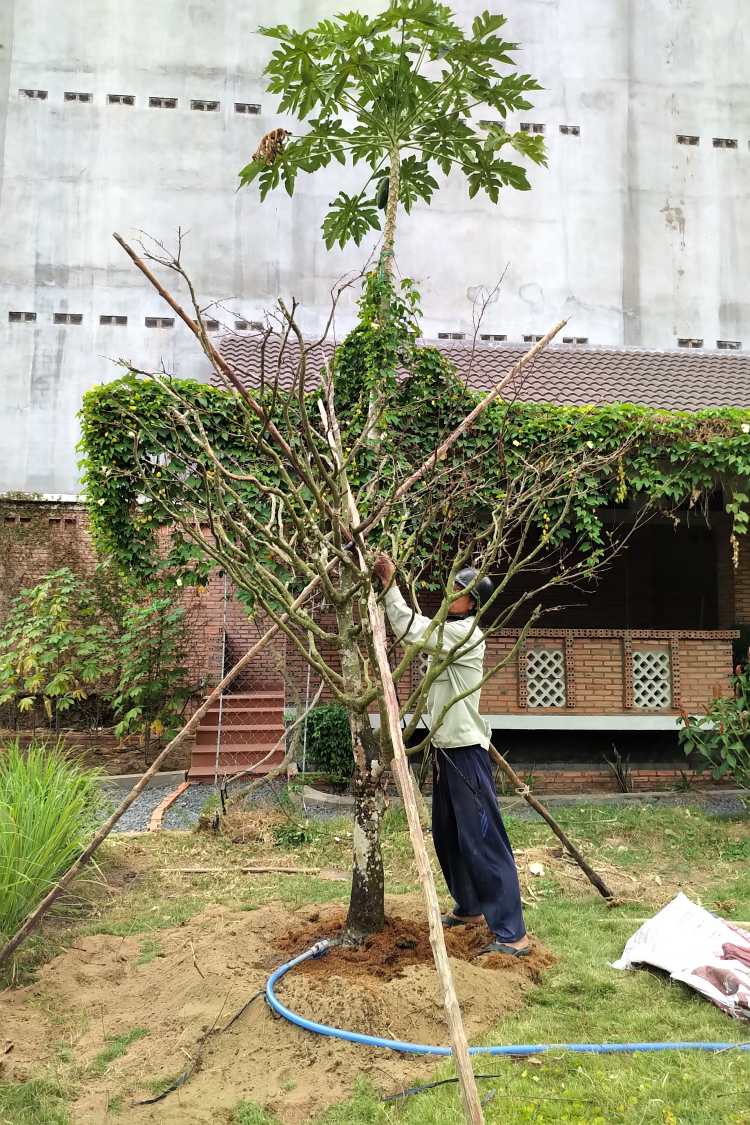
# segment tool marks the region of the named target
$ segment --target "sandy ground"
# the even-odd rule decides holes
[[[275,905],[239,914],[213,906],[180,927],[159,932],[160,955],[141,965],[142,937],[93,936],[82,939],[44,967],[35,985],[0,995],[0,1037],[14,1046],[4,1057],[3,1077],[25,1078],[54,1053],[55,1044],[64,1043],[84,1066],[104,1048],[107,1039],[141,1027],[149,1030],[99,1077],[85,1072],[80,1096],[71,1108],[75,1125],[95,1125],[114,1120],[106,1109],[112,1097],[125,1096],[119,1121],[179,1125],[229,1121],[238,1098],[259,1101],[289,1125],[305,1121],[351,1094],[358,1073],[368,1074],[377,1088],[388,1094],[419,1077],[430,1064],[386,1050],[362,1047],[314,1035],[274,1016],[263,1000],[256,1000],[228,1031],[206,1041],[199,1069],[183,1087],[156,1105],[135,1107],[132,1101],[150,1096],[145,1082],[177,1077],[188,1065],[205,1030],[223,1026],[244,1002],[263,986],[271,969],[289,959],[291,947],[307,948],[316,937],[335,932],[343,917],[338,904],[289,913]],[[278,995],[290,1008],[319,1021],[360,1031],[433,1044],[447,1042],[439,985],[431,959],[421,895],[387,896],[387,911],[392,921],[385,937],[357,955],[329,956],[279,982]],[[482,926],[449,934],[452,968],[468,1034],[472,1039],[523,1005],[523,993],[553,959],[537,942],[531,957],[521,960],[495,955],[477,962],[467,960],[490,936]]]

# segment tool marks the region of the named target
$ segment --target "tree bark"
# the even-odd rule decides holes
[[[371,728],[368,715],[352,716],[356,768],[353,782],[354,800],[354,853],[351,895],[344,936],[345,944],[360,944],[369,936],[382,930],[385,924],[384,905],[384,873],[380,837],[380,829],[384,806],[384,799],[380,788],[379,739]]]
[[[383,245],[384,268],[390,275],[393,271],[393,259],[398,200],[400,185],[400,153],[398,147],[394,146],[390,152],[389,194],[386,209]]]

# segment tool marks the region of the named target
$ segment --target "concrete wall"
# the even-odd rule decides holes
[[[223,301],[219,320],[256,319],[279,296],[297,296],[304,326],[313,332],[325,318],[331,286],[346,270],[358,268],[373,245],[326,252],[318,231],[329,200],[361,177],[337,167],[304,179],[292,200],[280,193],[260,206],[256,187],[235,194],[236,177],[265,131],[281,123],[260,74],[272,44],[253,33],[259,22],[308,24],[341,8],[339,1],[258,3],[253,0],[205,0],[193,3],[99,0],[95,6],[80,0],[6,0],[0,8],[0,260],[0,489],[70,493],[77,491],[75,415],[85,389],[119,374],[112,361],[124,356],[143,369],[162,363],[178,375],[205,377],[208,368],[185,328],[145,329],[144,318],[168,312],[110,237],[113,229],[130,238],[142,230],[170,242],[179,226],[187,232],[184,254],[203,302]],[[459,176],[451,178],[432,204],[400,219],[398,262],[402,274],[420,279],[427,336],[470,328],[472,307],[466,290],[505,279],[483,329],[515,340],[547,329],[562,313],[571,317],[569,331],[597,345],[672,348],[680,337],[750,342],[749,103],[741,88],[749,10],[740,0],[504,0],[508,37],[524,44],[516,62],[543,84],[534,110],[510,119],[509,127],[528,119],[546,124],[551,167],[530,169],[531,193],[503,192],[498,206],[468,197]],[[190,111],[196,97],[221,101],[218,114]],[[54,312],[81,313],[82,325],[52,326]],[[262,103],[260,117],[234,114],[234,101]],[[148,108],[148,96],[177,97],[175,110]],[[99,315],[128,315],[128,327],[100,327]],[[36,323],[8,323],[10,310],[37,312]],[[111,93],[136,95],[135,107],[106,104]],[[67,90],[93,93],[91,104],[64,102]],[[18,98],[22,87],[49,91],[44,102]],[[713,136],[737,138],[737,150],[713,149]],[[678,132],[701,136],[698,148],[675,144]],[[338,332],[352,324],[352,301],[341,309]],[[481,5],[458,0],[458,11],[468,19]],[[559,134],[560,124],[580,125],[580,138]]]

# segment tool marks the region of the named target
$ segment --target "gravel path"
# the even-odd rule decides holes
[[[635,804],[641,806],[648,805],[652,807],[698,805],[707,813],[718,816],[741,816],[744,811],[741,801],[735,795],[702,797],[698,793],[671,793],[657,797],[645,797],[641,800],[607,801],[607,808],[620,808]],[[176,799],[164,815],[162,825],[163,829],[188,830],[193,828],[206,802],[216,791],[212,785],[192,785]],[[175,789],[171,786],[166,788],[150,788],[141,793],[115,827],[114,832],[128,832],[146,829],[154,810]],[[352,816],[351,807],[332,805],[305,800],[305,808],[300,808],[301,815],[311,820],[328,821]],[[273,804],[286,783],[279,780],[262,786],[250,796],[252,804]],[[502,815],[523,820],[537,820],[539,815],[526,805],[516,805],[504,811]],[[556,809],[576,807],[585,802],[572,799],[550,801],[549,807],[554,816]],[[431,801],[429,795],[426,800],[429,807]]]

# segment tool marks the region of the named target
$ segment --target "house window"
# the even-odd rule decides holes
[[[588,338],[584,337],[563,337],[563,343],[568,345],[581,346],[588,344]]]
[[[520,131],[523,132],[537,134],[544,134],[545,130],[545,125],[541,123],[522,123],[520,125]]]
[[[501,119],[480,119],[478,122],[479,126],[485,128],[493,126],[504,130],[506,127],[506,121]]]
[[[131,106],[135,106],[135,96],[131,95],[117,94],[111,94],[107,96],[107,104],[117,104]]]
[[[552,648],[537,648],[528,650],[526,654],[526,670],[528,707],[540,707],[545,708],[556,707],[561,708],[566,706],[566,686],[564,653],[562,649]]]
[[[438,339],[451,340],[463,340],[465,337],[465,333],[459,332],[438,332]]]
[[[741,350],[742,346],[741,341],[721,340],[717,340],[716,345],[718,350]]]
[[[9,311],[8,317],[10,322],[35,322],[37,314],[33,312]]]
[[[109,325],[126,326],[128,320],[127,316],[101,315],[99,318],[100,325]]]
[[[191,110],[210,112],[218,111],[220,107],[220,101],[192,100],[191,103]]]
[[[145,317],[145,326],[148,328],[155,328],[168,329],[174,327],[174,318]]]
[[[90,93],[74,92],[66,91],[64,94],[64,101],[69,102],[78,102],[87,103],[92,102],[94,96]]]
[[[176,98],[149,97],[149,107],[154,108],[172,109],[177,107],[178,102]]]
[[[734,149],[738,149],[738,143],[737,139],[725,138],[714,138],[713,139],[713,148]]]
[[[683,348],[702,348],[704,343],[703,339],[697,338],[678,338],[678,347]]]
[[[690,146],[698,146],[700,142],[699,136],[689,135],[677,135],[676,139],[678,144]]]
[[[502,342],[507,341],[507,334],[482,334],[480,337],[481,340],[487,342]]]
[[[235,112],[241,114],[261,115],[261,105],[256,103],[235,103]]]
[[[19,98],[22,98],[34,100],[46,100],[48,95],[47,90],[23,89],[19,89]]]
[[[205,326],[208,332],[215,332],[219,330],[220,326],[219,322],[214,319],[209,319],[204,321]]]
[[[669,651],[664,650],[633,650],[633,676],[634,706],[641,709],[652,710],[670,708],[672,699],[671,669]]]
[[[530,334],[522,336],[525,343],[533,343],[538,342],[543,339],[543,335],[537,335]]]
[[[83,319],[82,314],[62,313],[55,313],[53,316],[53,323],[60,325],[81,325]]]
[[[575,136],[580,136],[580,127],[573,125],[560,125],[559,129],[561,134]]]

